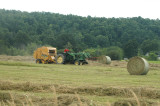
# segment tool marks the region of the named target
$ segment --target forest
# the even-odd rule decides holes
[[[113,60],[116,59],[129,58],[133,56],[144,55],[148,53],[152,55],[160,55],[160,19],[145,19],[141,17],[123,18],[117,18],[93,17],[89,16],[85,17],[73,15],[72,14],[66,15],[56,13],[44,12],[27,12],[21,11],[0,9],[0,55],[32,55],[34,50],[38,47],[45,46],[52,46],[57,48],[59,52],[63,52],[64,48],[68,48],[74,52],[83,52],[81,51],[89,52],[92,56],[107,55],[111,56]]]

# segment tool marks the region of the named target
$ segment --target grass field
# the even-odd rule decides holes
[[[26,62],[22,60],[27,58],[25,57],[19,57],[22,59],[16,60],[13,57],[1,56],[0,67],[0,106],[7,105],[23,105],[54,106],[52,105],[59,106],[104,106],[108,105],[119,106],[137,106],[135,105],[144,106],[149,106],[151,105],[156,106],[160,106],[160,63],[156,63],[152,62],[150,64],[150,72],[146,75],[129,75],[126,68],[127,62],[123,61],[114,61],[109,65],[102,64],[95,62],[91,62],[87,65],[82,66],[78,66],[67,64],[68,65],[48,64],[35,64],[32,59],[29,61],[28,57]]]
[[[151,63],[160,64],[160,61],[149,61],[149,63]]]

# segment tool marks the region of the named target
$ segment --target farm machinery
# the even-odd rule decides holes
[[[90,55],[87,53],[82,52],[76,53],[72,53],[68,52],[60,54],[57,54],[57,49],[53,47],[48,47],[42,46],[44,47],[38,48],[38,49],[34,51],[33,57],[36,59],[36,63],[41,63],[46,64],[51,63],[62,64],[71,63],[69,64],[81,65],[88,64],[87,60],[86,62],[86,57],[87,59]]]
[[[86,62],[86,58],[89,58],[90,55],[87,53],[81,52],[77,53],[72,53],[68,52],[61,54],[57,55],[57,59],[62,61],[57,62],[59,61],[56,62],[61,64],[62,63],[66,64],[67,63],[78,65],[81,65],[88,64],[87,60]],[[60,58],[62,59],[59,59]]]
[[[42,46],[44,47],[38,48],[38,49],[34,51],[33,57],[36,59],[36,63],[44,63],[42,64],[50,63],[54,63],[55,61],[55,57],[57,56],[57,52],[56,48],[52,47],[48,47]]]

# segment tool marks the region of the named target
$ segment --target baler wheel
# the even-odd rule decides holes
[[[38,64],[42,63],[41,59],[37,59],[36,62]]]

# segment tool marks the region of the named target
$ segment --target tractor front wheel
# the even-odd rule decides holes
[[[58,54],[56,57],[56,63],[59,64],[63,64],[65,59],[63,55],[64,54]]]

